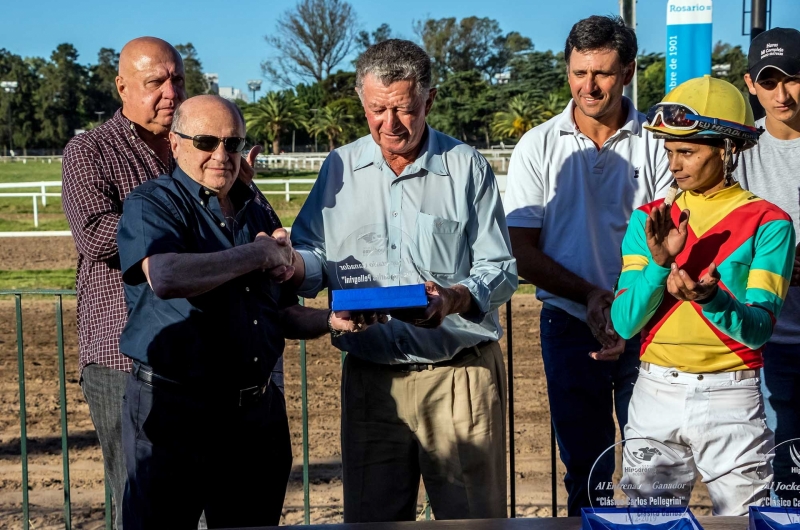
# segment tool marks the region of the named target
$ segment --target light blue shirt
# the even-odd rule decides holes
[[[403,273],[392,265],[384,268],[386,274],[372,275],[370,285],[390,286],[432,281],[443,286],[464,285],[472,295],[477,312],[469,315],[449,315],[437,329],[423,329],[392,318],[387,324],[372,326],[364,332],[347,334],[332,341],[335,346],[370,361],[383,364],[440,362],[450,359],[461,350],[485,341],[496,341],[503,335],[496,309],[511,298],[518,285],[516,263],[512,254],[503,210],[495,177],[489,164],[475,149],[428,127],[426,141],[416,161],[397,177],[384,159],[378,146],[369,135],[333,151],[322,166],[318,179],[292,227],[291,236],[293,244],[305,261],[306,275],[299,292],[302,296],[313,297],[326,286],[332,289],[353,287],[344,284],[341,271],[352,266],[355,248],[363,249],[364,239],[385,240],[381,252],[391,265],[414,260],[414,274]]]

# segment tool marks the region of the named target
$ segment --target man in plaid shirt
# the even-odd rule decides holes
[[[168,133],[176,108],[186,98],[182,58],[176,49],[165,41],[144,36],[127,43],[120,52],[119,71],[116,83],[123,104],[113,117],[96,129],[74,137],[65,148],[63,164],[63,189],[64,207],[78,251],[77,278],[77,313],[80,353],[81,384],[102,449],[105,469],[116,505],[121,506],[126,476],[122,451],[121,412],[125,383],[132,366],[131,360],[119,353],[119,338],[126,321],[126,311],[116,238],[117,226],[126,196],[141,183],[172,172],[174,165],[168,141]],[[121,510],[117,509],[116,520],[117,528],[122,528]]]

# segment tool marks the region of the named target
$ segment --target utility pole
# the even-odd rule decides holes
[[[636,32],[636,0],[619,0],[620,14],[626,26],[632,29]],[[624,88],[624,95],[630,99],[636,107],[637,104],[638,92],[637,82],[638,80],[638,75],[635,70],[633,78],[630,84]],[[638,64],[636,69],[638,71]]]
[[[750,33],[751,41],[761,33],[767,30],[767,8],[768,0],[752,0],[751,15],[751,29]]]
[[[13,150],[12,127],[12,112],[11,108],[12,100],[12,95],[18,87],[18,81],[1,81],[0,86],[4,91],[5,93],[9,94],[8,109],[8,128],[9,156]]]
[[[760,34],[767,30],[767,24],[768,4],[771,3],[770,0],[751,0],[751,22],[750,37],[751,43]],[[751,94],[749,98],[755,119],[757,120],[765,117],[765,112],[757,97]]]

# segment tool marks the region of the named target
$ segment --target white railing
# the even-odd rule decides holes
[[[327,154],[313,156],[303,155],[263,155],[259,155],[256,160],[256,168],[304,170],[318,170],[324,161]]]
[[[53,162],[62,163],[63,156],[59,155],[48,155],[44,156],[0,156],[0,162],[6,163],[11,162],[19,162],[26,164],[29,162],[36,162],[53,164]]]
[[[62,181],[40,181],[38,182],[26,182],[4,183],[0,183],[0,190],[4,189],[39,188],[40,190],[41,201],[43,206],[46,206],[46,196],[60,196],[60,194],[47,193],[46,187],[62,187]],[[6,194],[0,193],[0,197],[11,196],[15,196]]]
[[[290,200],[290,195],[308,195],[311,190],[291,190],[291,185],[296,184],[314,184],[317,180],[309,178],[310,179],[254,179],[253,182],[258,185],[284,185],[284,191],[276,191],[272,190],[266,191],[262,190],[263,195],[284,195],[287,202]]]
[[[47,187],[62,187],[62,181],[41,181],[38,182],[0,183],[0,190],[13,190],[33,188],[39,188],[35,191],[19,192],[15,191],[11,192],[0,191],[0,199],[9,198],[29,197],[32,199],[34,223],[34,227],[39,227],[38,201],[40,200],[42,205],[46,206],[47,197],[61,197],[61,192],[47,192]],[[302,190],[292,189],[292,185],[303,185],[314,184],[317,179],[254,179],[256,185],[283,186],[283,190],[271,190],[261,191],[266,195],[284,195],[286,202],[290,200],[291,195],[307,195],[310,190]]]

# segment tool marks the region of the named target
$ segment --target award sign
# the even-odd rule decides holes
[[[329,279],[333,294],[334,310],[346,309],[351,310],[387,310],[404,308],[423,307],[427,304],[422,276],[416,264],[419,254],[414,240],[397,227],[383,224],[366,225],[351,233],[344,239],[333,260],[329,261]],[[418,286],[411,290],[406,286]],[[349,291],[364,290],[359,293]]]
[[[800,438],[785,441],[777,445],[766,454],[762,463],[756,471],[753,487],[753,496],[754,502],[757,506],[778,509],[783,515],[781,520],[787,523],[800,523]],[[774,520],[772,517],[764,520]]]
[[[590,502],[593,509],[614,508],[623,509],[631,524],[653,524],[655,519],[672,520],[687,512],[695,475],[693,470],[677,452],[665,443],[649,438],[629,438],[606,449],[595,462],[589,476],[589,490]],[[617,457],[621,457],[622,469],[615,474]]]

